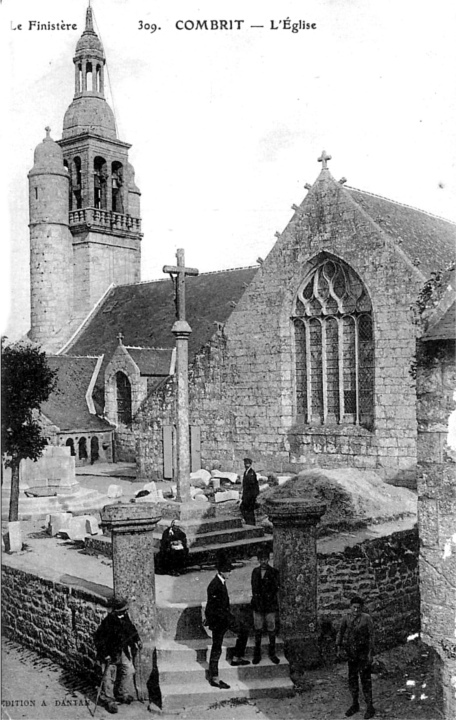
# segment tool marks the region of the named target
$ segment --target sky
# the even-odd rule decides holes
[[[314,182],[322,166],[316,161],[324,148],[333,157],[328,166],[336,179],[347,177],[348,184],[456,221],[456,4],[451,0],[435,0],[432,4],[406,0],[319,0],[315,2],[264,0],[92,0],[96,29],[106,52],[109,83],[107,98],[115,114],[120,139],[132,144],[130,158],[142,196],[142,280],[164,278],[162,266],[175,263],[176,248],[185,248],[186,264],[203,272],[255,264],[258,256],[264,259],[293,214],[291,206],[303,202],[305,184]],[[85,26],[86,0],[3,0],[0,9],[4,111],[2,115],[2,199],[1,328],[13,341],[29,329],[29,293],[28,172],[33,164],[33,150],[44,137],[47,124],[55,141],[61,137],[63,116],[74,94],[73,50]],[[243,20],[241,30],[179,30],[175,24],[200,20]],[[44,23],[77,23],[77,30],[29,30],[29,20]],[[300,21],[316,24],[316,28],[292,32],[288,24]],[[154,33],[139,24],[158,26]]]

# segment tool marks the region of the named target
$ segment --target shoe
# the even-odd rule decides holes
[[[360,708],[359,704],[357,703],[353,703],[351,707],[346,711],[345,715],[346,717],[350,717],[356,713],[359,712]]]
[[[112,714],[114,714],[118,713],[118,707],[116,703],[111,701],[107,701],[105,704],[105,707],[108,712]]]
[[[134,697],[130,695],[125,695],[127,696],[120,696],[119,698],[119,702],[126,704],[131,704],[135,699]]]
[[[269,658],[273,664],[277,664],[276,665],[280,663],[280,659],[274,654],[270,654],[269,657]]]
[[[259,664],[261,660],[261,651],[259,651],[255,650],[254,653],[252,663],[255,665]]]
[[[214,687],[216,687],[220,689],[229,689],[230,687],[228,684],[221,680],[217,681],[218,680],[211,679],[210,681],[209,679],[209,684]]]
[[[372,706],[374,705],[371,705],[367,707],[364,717],[365,720],[369,720],[369,719],[374,717],[375,713],[375,708]]]
[[[232,659],[231,664],[231,666],[245,666],[250,664],[250,661],[247,660],[242,658],[237,658],[239,659]]]

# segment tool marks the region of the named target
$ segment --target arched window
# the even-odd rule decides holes
[[[70,447],[70,452],[71,456],[75,456],[76,455],[74,446],[74,442],[72,438],[68,438],[65,445]]]
[[[108,171],[107,164],[104,158],[97,156],[94,159],[94,207],[98,209],[107,209],[107,187]]]
[[[99,459],[99,441],[97,436],[93,436],[91,439],[90,445],[91,455],[91,465]]]
[[[307,423],[329,424],[334,423],[351,423],[369,428],[373,427],[374,373],[374,344],[371,301],[361,280],[347,264],[335,258],[327,257],[310,270],[298,291],[293,318],[295,333],[296,367],[296,396],[297,414],[305,419]]]
[[[85,437],[81,437],[78,442],[78,456],[80,460],[87,460],[88,456],[87,449],[87,442]]]
[[[82,169],[81,158],[77,156],[73,158],[71,188],[73,196],[75,209],[80,209],[82,206]]]
[[[132,419],[131,389],[131,385],[129,379],[122,371],[116,372],[117,400],[117,417],[118,423],[121,423],[125,425],[131,425]]]
[[[112,163],[111,170],[112,194],[112,212],[124,213],[123,190],[123,167],[121,163],[117,161]]]

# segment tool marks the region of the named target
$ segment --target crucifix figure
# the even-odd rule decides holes
[[[318,162],[322,162],[322,169],[327,169],[327,162],[332,159],[332,156],[327,154],[326,151],[323,150],[320,157],[318,158]]]
[[[176,320],[172,328],[172,332],[176,339],[176,369],[177,391],[176,415],[177,455],[177,498],[178,502],[186,503],[191,501],[190,486],[190,456],[189,423],[188,382],[188,338],[192,331],[186,320],[185,297],[185,276],[197,276],[200,272],[194,268],[185,268],[184,249],[178,249],[176,254],[177,266],[163,266],[163,272],[170,275],[175,288]]]

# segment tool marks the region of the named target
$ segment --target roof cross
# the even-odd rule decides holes
[[[199,270],[195,268],[189,268],[185,267],[184,249],[178,249],[176,253],[177,262],[177,266],[171,266],[165,265],[163,268],[163,272],[169,274],[173,282],[175,293],[176,316],[178,320],[185,320],[185,280],[186,276],[196,276],[199,274]]]
[[[322,162],[322,169],[327,169],[327,162],[332,159],[332,156],[327,154],[325,150],[323,150],[320,157],[318,158],[318,162]]]
[[[119,345],[121,345],[123,344],[124,334],[123,336],[122,332],[119,332],[117,336],[116,336],[119,342]]]

